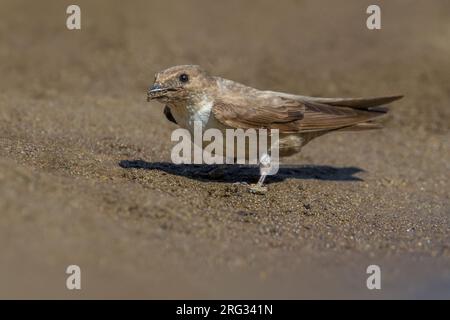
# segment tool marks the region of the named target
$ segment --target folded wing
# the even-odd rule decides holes
[[[385,107],[379,107],[400,98],[399,96],[374,98],[367,99],[363,98],[350,99],[340,98],[314,98],[284,94],[278,95],[278,99],[268,99],[267,91],[261,99],[248,99],[240,101],[216,101],[213,107],[213,112],[216,119],[225,125],[235,128],[257,128],[278,129],[282,133],[294,133],[327,131],[356,126],[360,129],[370,129],[378,127],[370,122],[388,111]]]
[[[212,111],[216,119],[220,122],[229,127],[246,129],[251,128],[256,128],[278,129],[281,131],[296,131],[299,125],[299,121],[303,119],[304,115],[304,104],[300,102],[291,100],[281,99],[282,103],[277,103],[273,101],[259,101],[255,99],[254,101],[215,101]]]

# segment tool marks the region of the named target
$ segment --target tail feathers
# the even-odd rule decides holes
[[[292,100],[301,101],[305,106],[304,117],[299,123],[300,127],[300,131],[309,132],[328,131],[327,132],[342,130],[343,131],[356,131],[382,128],[381,124],[374,119],[378,121],[389,111],[387,104],[400,99],[404,96],[398,95],[367,98],[326,98],[295,95],[270,91],[266,91],[267,94],[275,94],[282,98]]]
[[[370,98],[313,98],[315,102],[322,103],[331,106],[354,109],[362,112],[366,111],[372,115],[370,119],[336,129],[336,131],[360,131],[378,129],[384,128],[380,121],[380,117],[387,113],[390,109],[385,105],[404,97],[401,95],[397,95],[395,96],[390,96]]]

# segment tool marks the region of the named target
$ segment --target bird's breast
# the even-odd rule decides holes
[[[192,134],[194,127],[195,123],[201,124],[203,131],[213,128],[221,130],[225,128],[221,123],[216,120],[212,112],[214,101],[206,96],[195,102],[187,103],[183,105],[175,105],[171,106],[171,110],[172,114],[179,125],[183,128],[188,129]]]

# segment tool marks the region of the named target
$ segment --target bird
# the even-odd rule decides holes
[[[155,100],[165,105],[164,114],[167,119],[180,127],[193,132],[195,123],[201,123],[203,129],[218,129],[222,132],[227,129],[233,129],[278,130],[279,134],[278,152],[280,157],[286,157],[300,152],[303,147],[312,140],[327,133],[342,131],[357,131],[383,128],[378,119],[386,114],[389,110],[386,105],[403,97],[402,95],[395,95],[366,98],[329,98],[306,96],[266,90],[261,90],[224,78],[211,75],[198,65],[178,65],[166,69],[157,73],[153,83],[147,91],[147,101]],[[260,180],[250,188],[253,193],[264,193],[267,189],[263,184],[271,162],[270,154],[266,154],[259,160]]]

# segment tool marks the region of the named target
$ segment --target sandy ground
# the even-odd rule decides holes
[[[67,1],[0,1],[0,298],[284,298],[450,298],[450,59],[450,3],[446,1],[376,1],[382,7],[382,30],[370,31],[365,27],[366,7],[374,1],[296,1],[219,1],[76,1],[82,8],[82,31],[68,31],[65,27]],[[255,182],[258,174],[254,167],[228,167],[225,180],[208,180],[205,166],[175,166],[170,162],[170,135],[175,126],[164,119],[161,104],[145,102],[147,86],[152,83],[154,73],[171,65],[200,64],[212,73],[260,88],[310,95],[333,96],[371,96],[403,93],[406,97],[395,105],[383,131],[328,135],[311,142],[300,154],[286,160],[278,176],[268,178],[269,191],[265,196],[249,194],[245,188],[231,184],[237,181]],[[67,265],[78,264],[82,271],[82,291],[67,291],[65,285]],[[382,290],[369,291],[366,287],[366,267],[372,263],[382,267]]]

